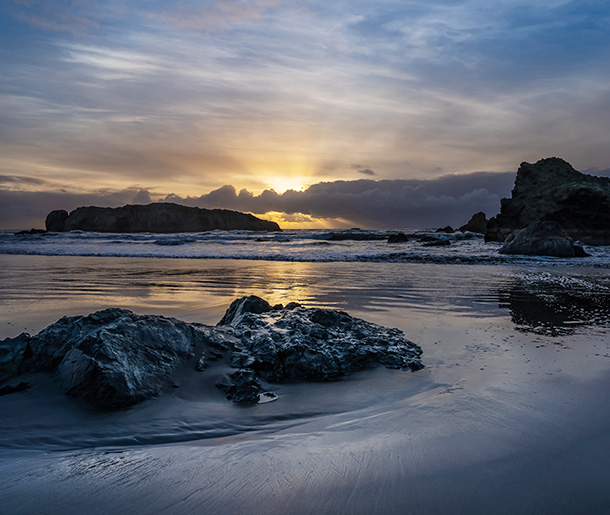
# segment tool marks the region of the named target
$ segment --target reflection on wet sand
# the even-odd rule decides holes
[[[529,274],[518,276],[510,288],[500,289],[498,293],[500,307],[509,309],[511,318],[517,330],[541,335],[560,336],[573,334],[582,326],[608,326],[610,322],[610,289],[600,283],[575,279],[568,280],[564,277],[544,273],[535,275]]]
[[[603,393],[610,387],[610,341],[604,332],[609,320],[610,279],[606,270],[499,266],[390,263],[293,263],[249,261],[23,256],[0,256],[0,337],[17,335],[25,325],[32,334],[64,315],[86,314],[108,306],[120,306],[142,313],[158,314],[215,325],[234,298],[255,293],[273,304],[296,299],[309,307],[336,307],[364,320],[400,329],[423,349],[424,369],[414,373],[374,368],[334,382],[277,385],[277,401],[245,409],[228,404],[222,393],[195,374],[155,400],[111,415],[76,406],[56,387],[52,376],[29,377],[30,390],[0,397],[0,476],[6,478],[0,490],[0,505],[5,513],[72,513],[76,505],[81,512],[180,513],[248,513],[606,513],[609,502],[610,418]]]

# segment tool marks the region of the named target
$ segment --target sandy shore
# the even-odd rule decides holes
[[[233,298],[253,292],[277,303],[295,299],[310,305],[339,307],[369,321],[400,328],[424,349],[425,370],[414,373],[374,369],[334,383],[277,385],[278,401],[249,408],[234,407],[219,394],[202,393],[194,381],[172,394],[114,414],[96,412],[64,397],[45,376],[27,378],[36,385],[27,392],[0,397],[0,478],[0,504],[7,513],[245,513],[606,513],[610,500],[607,485],[610,478],[610,414],[604,394],[610,385],[610,340],[605,299],[592,304],[568,293],[605,282],[601,271],[524,269],[514,267],[343,263],[287,263],[150,260],[1,256],[4,272],[1,300],[7,308],[0,320],[3,336],[13,336],[19,325],[38,330],[64,314],[81,314],[114,304],[145,313],[157,312],[193,321],[215,323]],[[597,312],[592,318],[567,319],[548,321],[548,313],[562,313],[557,299]],[[560,292],[524,288],[523,282],[547,273],[553,284],[566,284]],[[36,304],[28,300],[38,290]]]

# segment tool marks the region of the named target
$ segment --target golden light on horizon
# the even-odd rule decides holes
[[[319,218],[304,214],[298,213],[290,214],[279,212],[271,211],[264,214],[253,214],[259,218],[275,222],[284,230],[297,229],[342,229],[351,227],[353,225],[347,220],[339,218],[334,219]]]
[[[285,176],[275,176],[262,179],[262,182],[264,182],[269,186],[264,189],[273,189],[276,193],[281,194],[289,190],[300,191],[306,190],[311,184],[310,177],[296,176],[287,175]]]

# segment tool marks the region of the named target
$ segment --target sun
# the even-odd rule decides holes
[[[268,185],[268,189],[273,189],[276,193],[281,194],[289,190],[300,191],[306,190],[310,184],[310,178],[306,176],[293,176],[289,175],[283,176],[278,175],[265,178],[261,180]]]

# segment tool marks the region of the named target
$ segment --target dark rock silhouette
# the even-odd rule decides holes
[[[423,244],[423,246],[447,246],[451,244],[449,240],[444,238],[439,238],[432,236],[423,236],[417,241]]]
[[[41,229],[31,228],[33,229],[27,230],[23,230],[15,232],[15,235],[33,235],[44,234],[48,231]]]
[[[34,336],[25,333],[0,341],[0,384],[23,374],[42,372],[54,372],[57,384],[70,396],[102,408],[124,408],[156,396],[165,390],[180,385],[175,379],[177,372],[184,373],[185,365],[194,373],[207,373],[213,362],[239,369],[227,376],[227,381],[219,384],[230,400],[241,403],[257,402],[261,388],[259,378],[274,382],[295,379],[319,381],[333,379],[375,364],[390,368],[416,370],[422,368],[420,347],[405,339],[401,331],[382,327],[353,317],[341,311],[326,309],[307,309],[295,303],[275,309],[262,299],[252,296],[234,301],[216,327],[187,323],[168,317],[135,314],[125,309],[111,308],[86,316],[64,317]],[[16,391],[10,384],[5,393]]]
[[[49,213],[46,218],[45,222],[45,226],[47,231],[57,232],[61,232],[65,230],[64,227],[66,220],[69,216],[67,211],[63,210],[54,210]]]
[[[501,213],[489,220],[485,237],[486,241],[505,241],[510,235],[536,221],[549,221],[556,222],[574,239],[590,245],[610,245],[610,178],[591,176],[577,171],[563,159],[553,157],[540,160],[536,164],[522,163],[518,171],[511,198],[501,200]]]
[[[444,226],[446,227],[436,229],[435,233],[445,233],[450,234],[455,232],[455,229],[450,226]]]
[[[199,232],[213,230],[232,230],[277,231],[281,230],[277,223],[260,219],[252,215],[230,210],[218,209],[213,210],[184,206],[172,203],[153,203],[146,205],[127,205],[119,208],[81,207],[67,214],[64,210],[53,211],[48,215],[45,223],[47,230],[58,232],[75,230],[116,233],[121,232],[150,232],[154,233]]]
[[[458,230],[462,232],[470,232],[484,234],[487,229],[488,221],[484,212],[476,212],[471,218],[465,225],[461,226]]]
[[[507,254],[535,255],[540,256],[569,257],[584,257],[588,255],[581,246],[575,244],[573,239],[562,228],[557,222],[534,222],[521,231],[510,241],[506,242],[500,250],[500,253]]]
[[[398,233],[389,235],[387,242],[392,244],[395,243],[403,243],[408,241],[408,239],[404,232],[400,232]]]

